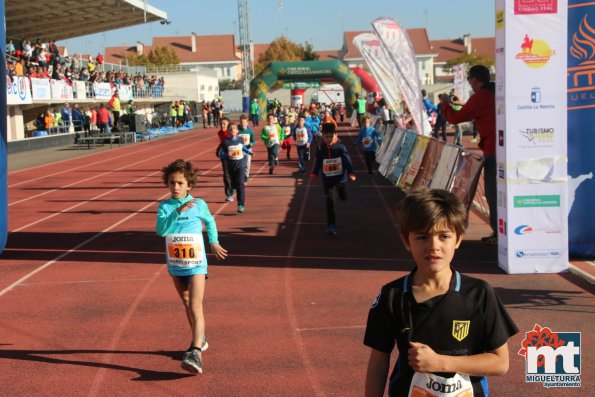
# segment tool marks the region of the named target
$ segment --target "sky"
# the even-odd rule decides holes
[[[430,39],[453,39],[468,33],[473,37],[493,37],[495,33],[495,0],[275,0],[249,0],[251,33],[253,43],[268,43],[282,35],[299,44],[311,42],[316,50],[339,50],[342,45],[344,31],[371,30],[371,20],[383,16],[393,17],[407,28],[426,28]],[[132,46],[138,41],[151,45],[152,37],[190,35],[193,31],[199,35],[214,34],[235,34],[238,44],[238,15],[237,0],[148,0],[149,4],[165,12],[172,23],[166,26],[156,22],[61,41],[57,44],[67,46],[69,54],[79,53],[92,54],[103,51],[106,46]]]

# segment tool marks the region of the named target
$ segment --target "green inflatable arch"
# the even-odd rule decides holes
[[[330,60],[328,61],[277,62],[272,62],[250,82],[250,95],[252,99],[256,98],[261,111],[261,117],[266,116],[267,104],[267,93],[276,81],[279,80],[290,82],[297,82],[317,80],[324,78],[332,78],[342,85],[345,92],[345,97],[347,114],[350,115],[352,110],[352,105],[355,101],[355,93],[361,93],[361,79],[339,60]]]

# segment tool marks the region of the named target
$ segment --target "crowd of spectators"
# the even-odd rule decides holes
[[[32,78],[48,78],[65,81],[70,85],[75,81],[87,81],[93,83],[110,83],[114,89],[122,84],[131,86],[135,97],[161,96],[165,84],[164,79],[141,74],[133,75],[123,71],[104,71],[104,56],[99,52],[94,59],[91,55],[85,61],[78,53],[71,57],[65,57],[61,56],[58,48],[53,40],[43,44],[39,39],[33,43],[24,38],[17,48],[11,39],[6,45],[7,65],[7,72],[12,81],[14,76],[24,76]]]

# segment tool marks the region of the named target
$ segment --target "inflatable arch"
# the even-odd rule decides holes
[[[352,105],[355,101],[355,93],[361,93],[361,79],[339,60],[331,60],[327,61],[278,62],[272,62],[250,82],[250,95],[252,99],[256,99],[259,105],[262,117],[266,116],[267,104],[267,93],[276,81],[280,80],[290,82],[297,82],[317,80],[325,78],[332,78],[342,85],[345,92],[345,104],[348,115],[351,115]]]

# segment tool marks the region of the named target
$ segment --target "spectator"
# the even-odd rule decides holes
[[[113,116],[113,121],[114,129],[116,128],[119,118],[121,110],[121,105],[119,97],[119,93],[118,90],[115,90],[109,102],[109,105],[111,109]]]
[[[44,123],[45,129],[49,134],[52,128],[53,129],[56,122],[56,120],[52,113],[50,109],[48,108],[45,113],[44,119]]]
[[[72,125],[72,113],[70,105],[71,104],[67,102],[61,109],[60,113],[62,121],[67,131],[69,130],[71,125]]]
[[[83,129],[84,122],[84,118],[83,114],[79,108],[79,107],[78,103],[74,103],[73,107],[71,110],[72,124],[73,122],[75,132],[82,131]]]
[[[7,54],[12,55],[15,53],[16,49],[12,41],[13,40],[9,40],[9,41],[6,46],[6,50]]]
[[[103,71],[103,67],[104,59],[103,55],[100,53],[98,53],[96,59],[97,66],[98,70]]]
[[[102,133],[107,133],[108,129],[110,116],[109,111],[104,107],[106,106],[102,103],[101,103],[98,111],[97,112],[97,116],[96,120],[97,126],[101,134]]]

